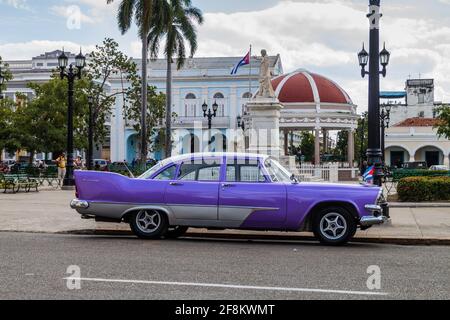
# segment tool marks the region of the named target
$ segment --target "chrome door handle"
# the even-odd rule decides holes
[[[233,185],[229,183],[223,183],[222,186],[222,188],[232,187]]]
[[[176,182],[172,182],[171,181],[170,186],[180,186],[183,184]]]

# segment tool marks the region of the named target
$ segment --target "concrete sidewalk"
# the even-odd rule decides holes
[[[69,208],[69,202],[74,198],[74,193],[70,191],[43,191],[38,193],[0,194],[0,231],[59,233],[92,233],[103,234],[126,233],[130,231],[128,226],[124,224],[97,223],[92,220],[82,220],[78,214]],[[391,211],[392,221],[385,225],[372,228],[366,231],[359,231],[357,235],[358,241],[413,244],[450,244],[450,207],[393,207]],[[222,238],[226,237],[256,239],[302,240],[311,238],[312,234],[304,233],[270,232],[255,232],[230,230],[222,231],[209,231],[201,229],[191,229],[188,235],[194,237],[213,237]]]

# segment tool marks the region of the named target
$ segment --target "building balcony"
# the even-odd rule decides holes
[[[193,128],[201,123],[204,129],[208,127],[208,121],[206,118],[202,117],[178,117],[173,123],[173,127],[174,129],[183,128]],[[230,117],[226,116],[228,117],[219,117],[213,118],[212,123],[212,127],[215,128],[229,128],[230,124]]]

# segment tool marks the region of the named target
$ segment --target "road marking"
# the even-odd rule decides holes
[[[90,278],[79,278],[67,277],[63,280],[70,280],[92,282],[117,283],[145,284],[154,285],[180,286],[195,287],[225,288],[234,289],[257,290],[274,291],[297,292],[320,293],[326,293],[350,295],[361,295],[384,296],[390,295],[388,293],[383,292],[363,291],[334,290],[322,289],[296,288],[282,287],[258,286],[237,285],[227,284],[198,283],[190,282],[179,282],[157,281],[133,280],[112,279]]]

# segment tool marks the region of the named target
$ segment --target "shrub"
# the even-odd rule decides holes
[[[400,201],[418,202],[429,201],[443,201],[450,200],[450,177],[410,177],[401,179],[398,185],[397,190],[399,197]]]
[[[393,173],[393,177],[394,181],[398,181],[404,178],[409,177],[435,177],[450,176],[450,171],[442,171],[420,170],[413,170],[402,169],[398,170],[394,170]]]

